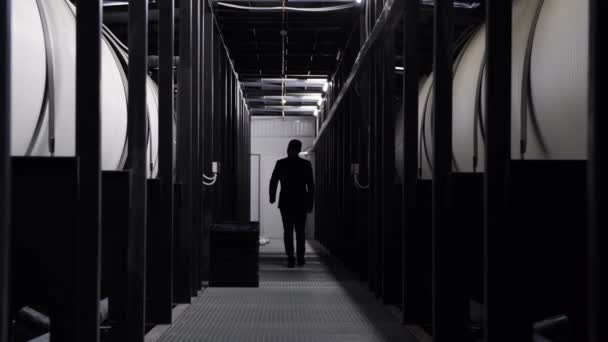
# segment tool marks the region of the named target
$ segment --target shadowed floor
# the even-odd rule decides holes
[[[209,341],[219,342],[262,341],[390,341],[413,342],[417,341],[359,282],[320,247],[313,243],[307,245],[307,265],[291,269],[285,268],[282,241],[273,239],[270,244],[261,248],[260,267],[260,288],[209,288],[203,291],[158,340],[162,342]]]

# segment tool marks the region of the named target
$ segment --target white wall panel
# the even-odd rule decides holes
[[[259,219],[262,235],[268,238],[283,238],[283,231],[281,218],[277,203],[269,204],[269,183],[276,161],[286,157],[287,144],[292,139],[298,139],[302,141],[304,150],[312,146],[315,129],[315,118],[307,119],[252,117],[252,123],[251,154],[260,154],[259,175],[259,186],[253,183],[253,178],[251,187],[252,192],[259,189],[260,197],[260,215]],[[314,215],[309,215],[307,219],[307,232],[311,232]],[[252,164],[252,174],[257,173],[257,165]]]

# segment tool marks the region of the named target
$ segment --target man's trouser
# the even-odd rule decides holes
[[[284,231],[284,241],[286,253],[289,259],[294,260],[294,250],[293,233],[295,228],[297,245],[296,243],[298,261],[299,260],[303,260],[305,252],[305,233],[306,211],[298,211],[283,209],[281,209],[281,213]]]

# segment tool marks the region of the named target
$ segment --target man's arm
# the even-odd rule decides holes
[[[307,164],[307,168],[306,183],[308,195],[308,201],[307,212],[312,212],[313,205],[314,203],[314,186],[314,177],[311,163],[309,161]]]
[[[276,193],[279,180],[279,163],[278,161],[275,165],[270,182],[269,193],[270,203],[273,204],[276,200]]]

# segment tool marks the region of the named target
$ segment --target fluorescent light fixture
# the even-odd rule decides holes
[[[361,0],[356,0],[356,3],[359,4],[361,3]]]
[[[318,109],[315,109],[313,115],[316,117],[318,117],[319,111]]]
[[[320,93],[315,93],[317,94],[306,95],[301,97],[302,99],[307,100],[318,100],[322,99],[322,94]]]
[[[323,85],[323,89],[322,87],[323,92],[327,92],[327,91],[329,87],[329,83],[327,82],[326,81]]]
[[[293,80],[299,82],[301,82],[313,84],[322,84],[327,83],[327,79],[320,78],[316,78],[300,79],[295,78],[291,80]]]
[[[395,66],[395,70],[400,71],[404,71],[404,67],[400,66]]]

